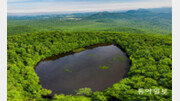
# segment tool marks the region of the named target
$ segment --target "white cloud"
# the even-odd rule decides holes
[[[20,2],[29,1],[31,0],[7,0],[7,2]]]
[[[169,1],[162,1],[152,2],[148,1],[150,2],[127,2],[119,3],[121,2],[115,3],[98,3],[98,4],[94,2],[58,2],[40,3],[27,3],[13,4],[9,4],[8,7],[8,13],[35,13],[42,12],[40,13],[58,12],[62,12],[60,13],[67,12],[84,12],[101,11],[106,11],[123,10],[135,9],[142,8],[150,8],[167,7],[171,7],[171,2]]]

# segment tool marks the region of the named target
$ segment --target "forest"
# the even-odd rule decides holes
[[[172,43],[171,36],[165,35],[136,34],[120,33],[110,33],[100,32],[96,33],[90,32],[68,33],[56,31],[51,32],[45,32],[39,33],[23,34],[8,36],[8,96],[8,100],[16,100],[20,99],[25,100],[49,100],[72,101],[113,101],[117,100],[122,101],[170,101],[172,97]],[[43,88],[39,83],[39,78],[35,72],[34,67],[41,59],[54,55],[61,53],[61,54],[80,48],[87,46],[93,45],[99,43],[111,43],[120,45],[125,51],[129,57],[131,64],[130,70],[127,77],[103,91],[91,92],[91,90],[87,88],[81,89],[77,95],[56,95],[51,99],[47,99],[42,97],[51,93],[51,91]],[[164,94],[154,94],[156,93],[151,94],[147,92],[141,95],[137,92],[139,88],[146,89],[162,89],[168,91]]]
[[[81,101],[172,101],[172,26],[172,12],[167,7],[165,10],[161,9],[157,10],[153,9],[144,10],[146,9],[133,10],[122,12],[105,12],[78,14],[54,15],[30,16],[8,16],[8,26],[7,59],[7,95],[8,101]],[[120,46],[128,56],[130,63],[130,69],[127,76],[123,79],[102,91],[93,91],[89,88],[82,88],[77,91],[76,95],[56,94],[52,97],[47,96],[53,91],[43,88],[37,75],[34,68],[38,62],[48,57],[73,51],[75,52],[88,46],[99,44],[101,43],[114,44]],[[101,67],[106,69],[106,67]]]
[[[74,32],[82,32],[86,31],[91,32],[97,32],[101,31],[106,32],[120,32],[129,33],[146,34],[144,33],[153,34],[167,34],[171,35],[172,25],[172,15],[171,8],[168,8],[164,10],[166,11],[159,10],[143,9],[135,10],[131,10],[124,12],[108,12],[88,13],[76,14],[56,15],[52,15],[30,16],[8,16],[8,35],[13,35],[17,34],[30,33],[36,32],[53,31]]]

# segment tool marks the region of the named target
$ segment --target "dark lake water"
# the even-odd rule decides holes
[[[86,50],[76,53],[70,52],[68,53],[50,57],[43,60],[39,62],[35,68],[35,70],[40,79],[40,83],[42,86],[44,88],[52,90],[52,94],[50,94],[51,96],[55,94],[75,94],[74,90],[78,90],[79,88],[83,88],[87,87],[92,89],[92,91],[101,91],[113,85],[113,84],[118,82],[126,76],[130,66],[129,64],[129,60],[125,53],[118,47],[116,45],[108,44],[100,44],[92,46],[84,48],[86,49]]]

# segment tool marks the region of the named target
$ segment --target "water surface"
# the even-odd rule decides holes
[[[126,76],[129,69],[129,61],[126,55],[120,48],[115,45],[109,44],[98,44],[100,45],[89,46],[91,47],[86,47],[84,51],[77,53],[70,52],[66,54],[56,55],[58,56],[53,56],[39,62],[35,68],[36,72],[40,79],[40,83],[42,86],[44,88],[52,90],[52,94],[49,95],[59,94],[63,93],[64,94],[75,94],[74,90],[78,90],[79,88],[83,88],[87,87],[92,89],[92,91],[101,91],[113,85],[113,84],[118,82]]]

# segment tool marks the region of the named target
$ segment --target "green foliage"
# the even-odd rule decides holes
[[[50,100],[69,101],[92,101],[90,100],[99,101],[117,101],[115,100],[124,101],[166,101],[164,100],[172,101],[172,44],[172,39],[170,36],[162,35],[138,34],[116,33],[92,32],[67,33],[55,31],[57,32],[49,32],[26,34],[16,35],[12,36],[8,36],[8,57],[8,65],[7,69],[8,79],[8,85],[7,89],[8,93],[8,101],[15,100],[39,100],[37,101],[48,100],[43,98],[42,99],[42,95],[46,95],[52,92],[43,88],[39,83],[39,78],[35,72],[34,67],[40,60],[50,56],[68,52],[72,51],[76,49],[81,48],[92,45],[102,43],[112,43],[121,46],[123,50],[125,50],[131,62],[131,66],[129,71],[127,77],[116,83],[110,87],[100,92],[88,93],[88,96],[67,95],[59,94],[61,95],[56,95]],[[138,90],[139,88],[148,89],[152,88],[167,89],[168,93],[165,95],[157,95],[146,93],[143,95],[139,95]],[[83,89],[83,94],[89,92],[89,89]]]
[[[105,70],[110,68],[107,66],[100,66],[98,67]]]
[[[65,71],[69,72],[73,72],[69,69],[65,69]]]
[[[107,97],[105,96],[103,92],[94,92],[92,96],[93,100],[98,101],[107,101]]]
[[[78,96],[66,95],[61,94],[59,95],[55,95],[52,100],[53,101],[91,101],[91,98],[86,97],[82,96]]]
[[[76,53],[79,52],[80,52],[85,50],[85,48],[80,48],[78,49],[72,51]]]
[[[83,95],[90,96],[92,93],[91,88],[83,88],[79,89],[77,92],[76,90],[77,93],[75,94],[79,95]]]

